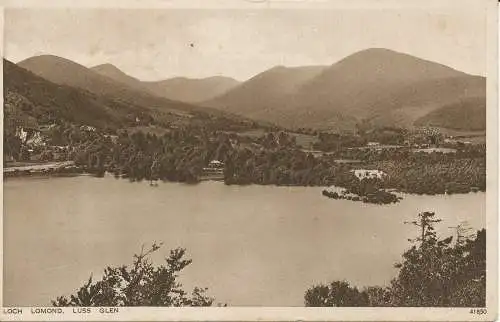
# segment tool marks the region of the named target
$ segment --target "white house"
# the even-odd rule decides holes
[[[21,127],[17,127],[16,130],[16,136],[23,142],[27,145],[36,146],[40,146],[44,145],[44,140],[42,136],[40,131],[38,129],[26,127],[27,128]]]
[[[209,162],[208,167],[209,168],[222,168],[224,167],[224,163],[218,160],[213,160]]]
[[[367,178],[367,179],[374,178],[382,179],[387,175],[384,172],[376,169],[357,169],[355,170],[351,170],[356,177],[360,180]]]
[[[92,126],[86,125],[82,125],[81,127],[80,125],[80,130],[85,131],[91,132],[95,132],[96,130],[96,128]]]
[[[224,179],[224,163],[218,160],[213,160],[209,162],[208,166],[203,168],[202,179],[203,180],[220,180]]]

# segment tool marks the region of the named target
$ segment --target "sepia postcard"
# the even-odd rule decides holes
[[[0,321],[127,321],[493,321],[498,319],[498,6],[495,0],[202,0],[2,1],[2,15],[3,157]]]

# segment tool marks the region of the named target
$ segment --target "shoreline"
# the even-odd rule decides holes
[[[339,193],[347,189],[346,188],[332,185],[286,185],[266,184],[266,185],[250,183],[251,184],[225,184],[223,180],[201,180],[196,183],[190,183],[174,181],[155,180],[156,184],[151,187],[157,187],[161,184],[173,184],[189,186],[195,186],[210,183],[220,184],[225,186],[246,187],[261,187],[284,188],[313,188],[320,189],[320,195],[323,190],[331,192],[335,192]],[[21,180],[35,177],[36,178],[55,177],[53,178],[76,177],[94,177],[98,179],[103,179],[108,178],[118,180],[122,180],[128,183],[142,183],[150,185],[150,180],[145,180],[137,181],[123,180],[129,178],[119,178],[113,176],[113,173],[107,172],[104,177],[99,177],[85,171],[80,172],[44,173],[36,173],[14,176],[4,176],[4,179],[13,180],[17,179]],[[479,190],[462,193],[455,193],[433,194],[424,193],[422,194],[398,191],[393,189],[388,189],[386,190],[400,197],[410,196],[426,196],[430,197],[434,196],[445,197],[456,195],[467,195],[481,193],[485,194],[487,192]],[[368,203],[372,205],[376,203]]]
[[[3,172],[6,173],[18,171],[30,171],[39,170],[54,169],[58,169],[75,165],[75,161],[60,161],[56,162],[36,163],[16,166],[4,166],[3,168]]]
[[[80,167],[76,166],[74,161],[63,161],[59,162],[41,163],[9,167],[3,167],[3,175],[4,179],[7,178],[19,177],[46,176],[71,176],[83,174],[85,172]]]

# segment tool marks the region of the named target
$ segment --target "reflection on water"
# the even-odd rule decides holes
[[[197,185],[162,183],[157,187],[150,187],[148,183],[132,183],[112,178],[73,177],[40,180],[18,179],[6,180],[4,186],[4,305],[48,305],[55,296],[71,293],[86,280],[91,272],[98,277],[105,265],[118,265],[130,262],[143,243],[165,242],[164,254],[157,254],[152,260],[160,262],[169,249],[179,246],[186,248],[193,262],[185,271],[182,280],[186,287],[206,286],[217,301],[231,305],[303,306],[303,293],[313,284],[338,279],[346,279],[359,286],[385,284],[396,274],[393,266],[416,233],[415,227],[402,224],[406,220],[411,220],[420,210],[436,211],[443,221],[438,228],[442,233],[451,234],[450,227],[466,219],[473,228],[482,228],[485,224],[485,193],[447,196],[406,196],[399,204],[383,206],[324,198],[319,187],[227,186],[217,182],[207,182]]]

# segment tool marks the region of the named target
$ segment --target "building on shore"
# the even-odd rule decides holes
[[[224,164],[222,161],[216,160],[211,160],[207,166],[203,168],[202,175],[202,180],[223,180],[224,178]]]
[[[380,170],[374,169],[356,169],[351,171],[359,180],[368,179],[382,179],[382,181],[387,174]]]

